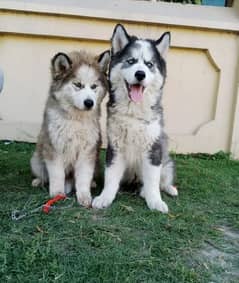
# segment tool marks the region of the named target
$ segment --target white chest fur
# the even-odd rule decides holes
[[[118,113],[109,117],[108,124],[108,131],[110,139],[112,146],[117,148],[121,152],[122,152],[128,164],[134,164],[140,162],[142,155],[149,151],[153,143],[160,137],[161,131],[161,127],[158,119],[153,120],[149,122],[141,119],[136,119],[132,117],[125,115],[120,115]]]
[[[81,120],[76,120],[66,119],[54,110],[48,111],[49,117],[48,132],[52,143],[57,153],[62,155],[66,166],[75,162],[79,155],[85,155],[89,153],[95,146],[99,139],[99,128],[98,123],[96,120],[86,117]]]

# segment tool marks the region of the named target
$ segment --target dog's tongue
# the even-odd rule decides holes
[[[130,97],[133,102],[140,102],[142,100],[143,96],[143,86],[141,85],[131,85],[129,89],[129,95]]]

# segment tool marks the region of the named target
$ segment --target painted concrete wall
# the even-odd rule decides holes
[[[239,7],[229,8],[201,7],[154,2],[130,1],[65,0],[52,1],[46,0],[0,1],[0,67],[4,72],[4,87],[0,97],[0,139],[10,139],[34,142],[39,131],[44,105],[48,92],[50,76],[49,68],[50,60],[54,54],[60,51],[65,52],[80,49],[87,49],[99,54],[110,47],[109,41],[115,24],[121,22],[126,26],[129,32],[140,37],[159,38],[162,32],[169,30],[172,34],[172,44],[168,58],[168,76],[163,101],[165,112],[166,128],[170,138],[170,149],[180,153],[197,152],[204,152],[213,153],[221,150],[233,153],[234,157],[239,158],[239,103],[238,99],[239,27]],[[102,128],[105,133],[105,108],[103,107]]]

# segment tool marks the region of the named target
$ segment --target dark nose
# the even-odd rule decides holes
[[[89,99],[86,99],[84,102],[84,104],[87,109],[91,109],[92,108],[94,104],[93,100]]]
[[[135,76],[138,81],[142,81],[145,77],[146,76],[144,71],[142,71],[138,70],[140,71],[136,71]]]

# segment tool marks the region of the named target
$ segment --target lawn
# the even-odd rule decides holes
[[[179,189],[179,196],[176,200],[163,194],[164,199],[168,203],[170,211],[168,215],[150,211],[143,200],[137,194],[127,191],[121,192],[111,207],[107,209],[98,211],[79,207],[72,196],[70,200],[58,205],[59,209],[55,209],[47,215],[39,211],[17,221],[11,220],[11,212],[16,209],[25,209],[29,211],[41,205],[48,200],[47,190],[43,188],[32,188],[29,161],[34,146],[30,144],[0,142],[0,189],[1,193],[0,210],[1,215],[0,236],[0,282],[120,282],[156,282],[165,283],[202,282],[235,283],[239,281],[239,162],[230,160],[228,155],[221,153],[214,155],[173,155],[177,165],[177,185]]]

